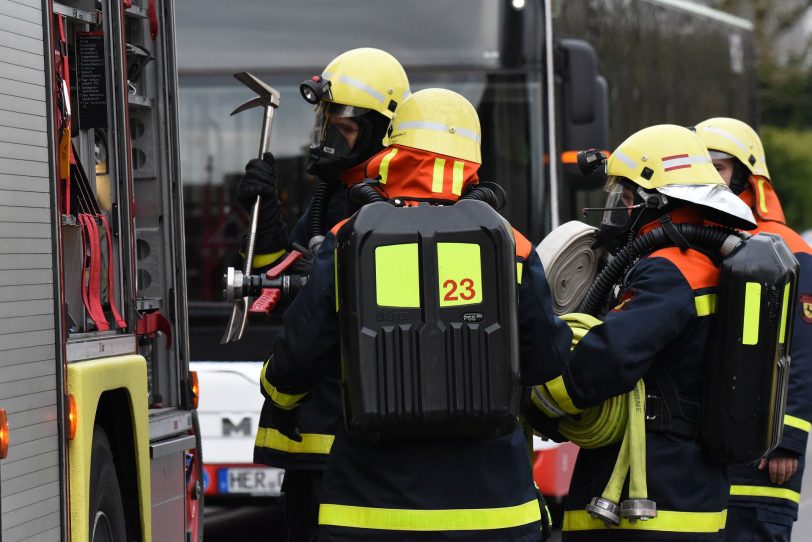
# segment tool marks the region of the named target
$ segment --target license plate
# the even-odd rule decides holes
[[[247,494],[270,496],[280,496],[284,470],[273,468],[227,468],[218,470],[218,493]]]

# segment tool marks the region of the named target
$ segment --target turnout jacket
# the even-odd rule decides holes
[[[800,272],[797,301],[790,354],[791,360],[787,403],[783,438],[779,446],[770,456],[797,456],[799,463],[798,469],[790,479],[781,485],[770,482],[768,467],[761,471],[754,465],[735,466],[731,470],[731,506],[745,506],[757,508],[757,520],[789,525],[797,518],[804,467],[808,434],[812,424],[812,249],[796,232],[786,226],[783,211],[769,181],[759,176],[751,176],[749,187],[740,194],[741,199],[751,206],[758,224],[758,231],[776,234],[782,237],[800,263]]]
[[[323,469],[339,424],[341,407],[339,394],[337,373],[327,376],[316,384],[311,392],[309,401],[299,411],[299,427],[303,437],[302,442],[293,441],[278,431],[271,420],[270,403],[266,402],[261,410],[259,424],[254,446],[254,462],[285,469]],[[328,230],[347,216],[346,185],[337,181],[327,204],[325,223]],[[307,247],[309,240],[309,222],[310,208],[307,209],[296,224],[289,238],[282,246],[296,244]],[[262,272],[271,267],[286,254],[282,253],[255,256],[254,261],[263,263]]]
[[[727,467],[713,464],[706,460],[695,437],[698,422],[704,360],[719,275],[718,267],[704,254],[696,250],[671,247],[658,250],[639,260],[626,276],[619,292],[617,304],[606,316],[602,324],[592,327],[573,350],[565,352],[560,373],[545,384],[556,402],[571,414],[633,389],[639,378],[644,380],[649,398],[646,407],[648,417],[662,415],[666,409],[657,400],[670,396],[678,399],[679,409],[672,407],[669,418],[647,422],[646,468],[649,498],[657,503],[657,518],[631,523],[623,518],[619,527],[610,527],[588,515],[584,506],[604,491],[618,456],[620,444],[594,449],[580,449],[566,502],[563,524],[563,541],[699,540],[719,540],[725,523],[729,486]],[[670,214],[675,223],[703,223],[702,217],[687,206]],[[620,500],[629,498],[627,482]]]
[[[526,441],[520,428],[503,437],[411,440],[370,444],[351,439],[341,424],[326,466],[320,515],[320,540],[430,541],[443,540],[536,542],[541,538],[540,508],[533,479]],[[273,408],[293,409],[306,404],[321,380],[339,375],[339,325],[335,298],[334,235],[328,235],[318,254],[311,279],[283,316],[284,328],[274,339],[273,350],[262,375],[262,392]],[[520,319],[520,348],[522,379],[530,383],[543,381],[543,360],[558,359],[561,349],[569,349],[570,334],[551,332],[560,326],[553,317],[550,291],[539,259],[528,242],[517,232],[517,262],[520,266],[519,303],[527,317]]]

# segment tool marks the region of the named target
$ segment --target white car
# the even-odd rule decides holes
[[[240,362],[218,361],[214,362],[191,362],[191,370],[198,372],[200,392],[198,411],[201,431],[204,466],[204,492],[207,499],[227,501],[229,497],[279,497],[284,470],[253,464],[252,460],[254,440],[257,430],[263,399],[258,385],[262,362]]]

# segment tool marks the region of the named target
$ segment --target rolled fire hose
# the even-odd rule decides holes
[[[613,397],[594,407],[588,408],[576,415],[570,415],[560,409],[545,385],[532,388],[531,401],[548,417],[559,418],[558,431],[567,439],[583,448],[596,448],[610,445],[622,440],[617,460],[609,481],[601,496],[592,499],[586,509],[592,516],[614,525],[619,525],[621,516],[633,521],[638,519],[645,520],[656,517],[656,504],[647,498],[645,412],[645,385],[641,379],[631,392]],[[561,316],[573,330],[572,349],[591,328],[602,323],[591,315],[574,313]],[[626,477],[630,477],[629,498],[618,505]]]
[[[553,297],[553,307],[555,314],[560,315],[575,312],[578,308],[597,275],[600,262],[603,255],[601,250],[593,248],[596,238],[597,228],[578,221],[570,221],[558,227],[543,239],[536,249],[542,263]]]

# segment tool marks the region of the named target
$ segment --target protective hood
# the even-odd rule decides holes
[[[433,200],[454,202],[458,200],[468,185],[478,183],[477,171],[481,165],[477,163],[408,147],[394,145],[385,149],[371,158],[367,164],[366,177],[374,179],[380,177],[377,187],[388,199],[397,198],[416,201]]]
[[[756,221],[750,208],[724,184],[701,184],[697,185],[679,184],[660,186],[656,190],[668,197],[694,204],[701,207],[707,211],[707,217],[717,223],[744,230],[751,230],[757,227]]]
[[[780,202],[770,182],[764,177],[756,175],[751,175],[748,180],[750,185],[738,196],[743,202],[749,206],[757,217],[762,220],[778,222],[782,224],[786,224],[785,216]]]

